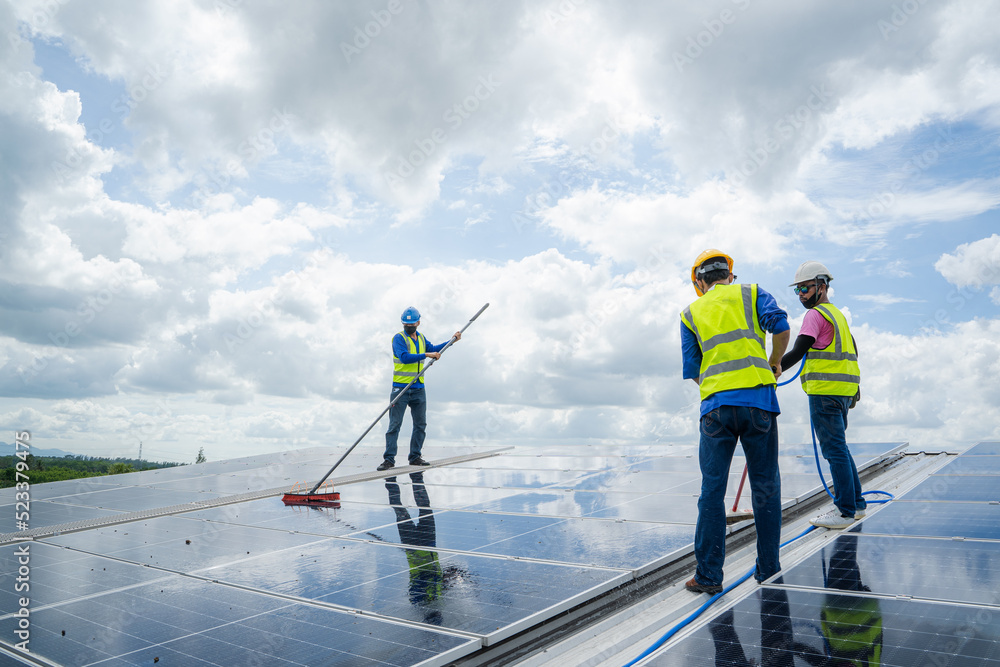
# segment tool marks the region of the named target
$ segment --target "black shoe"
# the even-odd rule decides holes
[[[685,583],[685,588],[689,591],[696,593],[707,593],[714,595],[722,592],[724,586],[720,585],[705,585],[698,583],[694,577]]]
[[[415,458],[409,461],[409,465],[416,466],[428,466],[431,464],[420,457]]]
[[[394,467],[394,462],[386,459],[377,467],[377,471],[384,471],[390,469]]]

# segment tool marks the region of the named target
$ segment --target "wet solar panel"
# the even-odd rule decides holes
[[[185,507],[173,514],[45,536],[32,543],[32,581],[38,592],[32,612],[33,652],[56,664],[167,664],[209,664],[444,665],[484,644],[511,635],[632,578],[635,573],[691,548],[699,483],[696,447],[585,447],[520,449],[515,455],[487,458],[391,480],[375,479],[338,486],[343,500],[335,507],[288,507],[276,496],[211,508]],[[38,487],[39,521],[56,525],[61,510],[67,521],[185,503],[314,478],[331,464],[335,448],[313,449],[116,476],[112,483],[79,481]],[[783,496],[815,489],[810,447],[781,459],[788,472]],[[373,471],[379,457],[368,453],[345,466],[344,474]],[[897,445],[860,445],[855,456],[874,461]],[[16,609],[9,574],[0,579],[2,609]],[[11,573],[14,544],[0,545],[0,560]],[[8,637],[17,620],[9,613],[0,617],[0,635]],[[730,479],[733,493],[743,467],[737,458]],[[443,452],[464,455],[468,447]]]
[[[639,664],[660,667],[705,667],[761,665],[873,665],[907,667],[922,665],[946,665],[950,667],[968,667],[1000,664],[1000,615],[995,610],[982,613],[967,606],[877,597],[844,591],[828,592],[793,590],[764,587],[729,609],[718,611],[711,620],[688,637]]]
[[[880,534],[914,536],[943,537],[947,538],[960,537],[972,539],[1000,539],[1000,505],[985,503],[957,502],[944,503],[938,502],[908,502],[905,496],[898,501],[888,505],[849,530]]]
[[[981,443],[870,516],[784,570],[779,577],[736,604],[710,609],[711,617],[688,636],[667,644],[639,665],[795,665],[946,665],[959,667],[1000,664],[1000,506],[996,475],[982,474],[997,469],[1000,443]]]
[[[844,588],[891,596],[901,595],[924,599],[1000,606],[1000,541],[949,540],[910,537],[851,534],[842,535],[802,562],[784,572],[782,578],[785,585],[831,589]]]

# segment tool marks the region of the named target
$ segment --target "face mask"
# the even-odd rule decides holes
[[[403,325],[404,332],[407,336],[411,336],[415,333],[417,329],[417,325]]]
[[[811,309],[815,307],[821,298],[819,292],[818,288],[813,291],[812,297],[811,295],[805,302],[799,301],[807,309]]]

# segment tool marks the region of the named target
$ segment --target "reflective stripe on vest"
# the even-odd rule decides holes
[[[814,306],[832,325],[835,333],[830,344],[822,350],[809,350],[802,370],[801,379],[802,387],[807,394],[818,395],[853,396],[857,393],[861,380],[856,351],[846,319],[840,310],[830,302]]]
[[[402,363],[401,359],[394,356],[393,360],[394,364],[393,383],[406,384],[410,383],[421,372],[423,365],[422,360],[414,363],[406,364]],[[417,332],[417,342],[403,332],[399,332],[407,344],[409,354],[426,354],[426,340],[423,335]],[[417,382],[419,384],[424,382],[422,375]]]
[[[758,321],[756,308],[757,286],[753,284],[718,285],[687,307],[682,314],[682,321],[694,333],[703,354],[699,377],[699,387],[702,400],[720,391],[777,384],[767,359],[764,346],[765,335]]]

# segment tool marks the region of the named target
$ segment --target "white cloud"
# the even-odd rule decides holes
[[[917,299],[899,296],[885,293],[879,294],[865,294],[853,295],[853,298],[859,300],[874,304],[876,308],[883,309],[891,305],[902,303],[924,303],[927,299]]]
[[[663,192],[654,194],[623,192],[596,184],[587,190],[570,193],[539,214],[546,224],[599,256],[652,268],[669,263],[673,272],[678,265],[684,266],[708,246],[729,251],[740,264],[766,264],[781,259],[787,247],[786,231],[794,225],[821,227],[826,216],[801,193],[791,192],[765,199],[746,189],[728,187],[718,183],[707,183],[692,191],[684,193]]]
[[[87,72],[52,74],[26,41],[10,38],[0,52],[0,115],[6,132],[0,165],[0,422],[32,427],[68,443],[115,438],[130,448],[138,435],[192,460],[199,442],[221,451],[324,443],[365,426],[387,397],[389,341],[403,307],[418,305],[430,340],[442,341],[486,300],[490,308],[430,376],[434,437],[464,443],[482,428],[490,442],[684,440],[696,438],[697,391],[679,379],[678,311],[694,297],[686,276],[691,259],[708,246],[732,253],[741,280],[791,273],[803,255],[858,261],[859,271],[928,284],[930,272],[918,225],[940,221],[990,227],[998,204],[996,179],[975,152],[994,143],[1000,120],[1000,25],[989,3],[925,4],[894,31],[879,28],[894,9],[871,3],[845,7],[720,1],[707,4],[617,3],[471,5],[407,2],[376,35],[346,50],[370,18],[371,7],[345,4],[177,2],[167,6],[39,1],[0,5],[0,33],[30,33],[52,50],[67,49]],[[997,322],[970,303],[968,321],[933,336],[901,335],[894,320],[858,329],[865,362],[865,401],[852,417],[852,432],[873,439],[996,437],[994,395],[959,401],[966,376],[987,384],[995,362]],[[997,284],[1000,240],[995,234],[943,255],[934,267],[956,286]],[[934,125],[956,133],[946,152],[914,170],[904,161],[914,136]],[[111,118],[127,136],[112,150],[94,140],[94,119]],[[884,293],[855,297],[878,308],[921,301]],[[802,427],[803,401],[791,388],[783,421]],[[904,177],[907,185],[884,203],[882,186]],[[946,348],[943,371],[918,362]],[[854,224],[874,200],[885,210]]]
[[[950,254],[943,254],[933,266],[950,282],[958,287],[1000,284],[1000,236],[994,234],[989,237],[970,243],[960,245]]]

